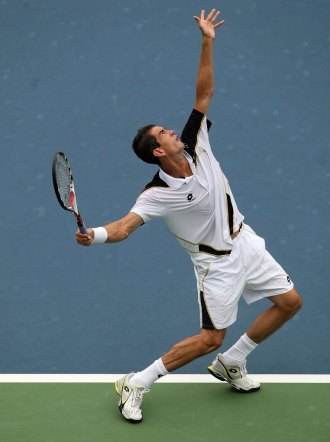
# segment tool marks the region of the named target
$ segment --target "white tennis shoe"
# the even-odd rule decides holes
[[[143,397],[143,395],[150,391],[141,385],[131,385],[129,381],[134,374],[135,373],[130,373],[122,378],[116,381],[115,386],[116,391],[120,398],[118,405],[119,409],[121,413],[125,419],[132,423],[138,423],[142,421],[142,413],[141,408]]]
[[[209,373],[218,379],[222,381],[228,382],[233,388],[240,392],[248,393],[256,391],[260,389],[260,383],[252,379],[247,377],[246,362],[240,365],[227,365],[224,361],[223,356],[220,352],[216,358],[213,362],[208,368]]]

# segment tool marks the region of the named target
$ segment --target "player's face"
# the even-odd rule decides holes
[[[169,130],[164,128],[160,126],[156,126],[151,129],[151,134],[155,136],[157,141],[160,145],[160,148],[163,149],[166,154],[174,154],[182,151],[184,147],[184,143],[182,142],[180,138],[173,130]]]

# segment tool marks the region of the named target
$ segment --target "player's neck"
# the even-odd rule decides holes
[[[178,158],[168,157],[164,158],[161,162],[161,167],[164,172],[169,175],[175,178],[182,178],[187,177],[193,175],[193,173],[191,169],[188,161],[184,155],[183,155]]]

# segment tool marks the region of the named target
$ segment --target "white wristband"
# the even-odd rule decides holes
[[[108,238],[108,234],[106,229],[103,227],[96,227],[98,228],[93,228],[94,234],[93,244],[94,243],[105,243]]]

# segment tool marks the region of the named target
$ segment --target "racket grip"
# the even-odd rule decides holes
[[[85,225],[81,216],[79,212],[73,212],[74,216],[75,216],[76,220],[80,233],[85,234],[87,234],[87,231]]]
[[[78,227],[80,232],[83,234],[87,234],[87,231],[85,225],[83,224],[78,223]]]

